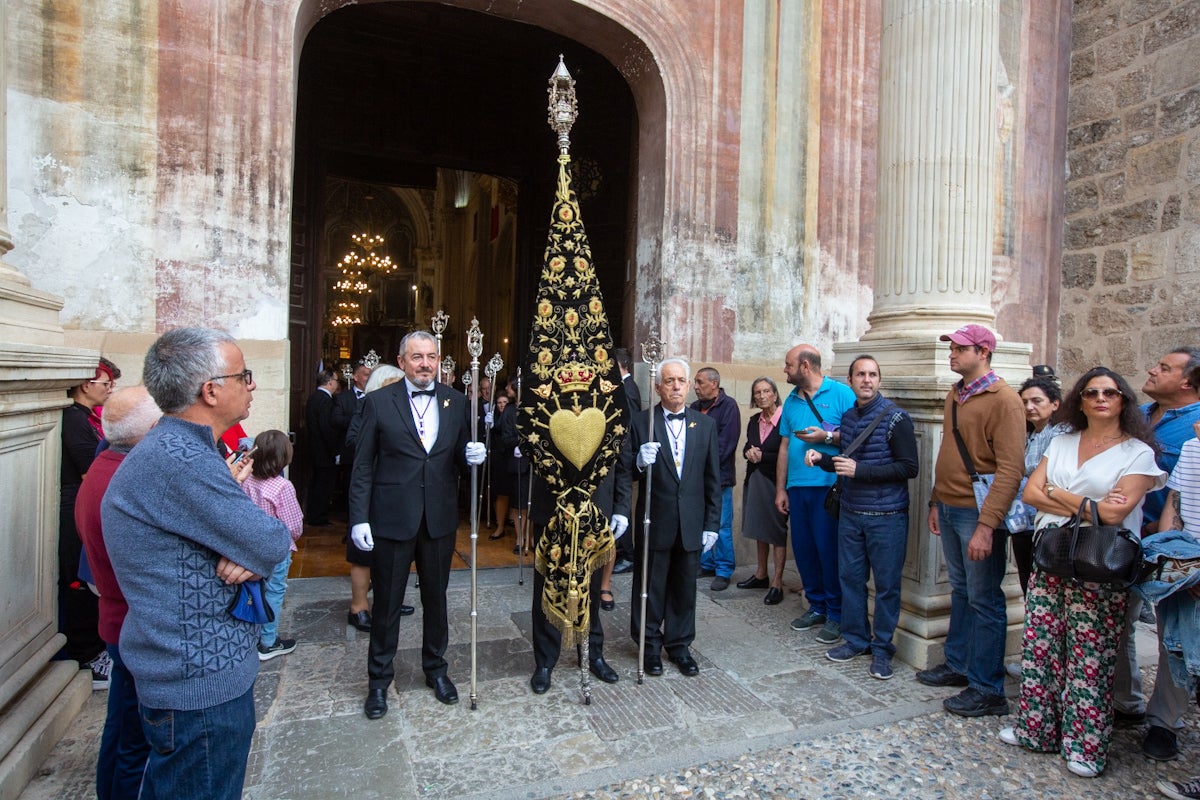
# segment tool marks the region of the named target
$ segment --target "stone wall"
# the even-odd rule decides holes
[[[1077,374],[1098,363],[1107,364],[1140,386],[1142,371],[1164,352],[1179,345],[1200,345],[1200,38],[1200,1],[1186,0],[1077,0],[1074,11],[1068,141],[1068,175],[1061,305],[1060,368],[1066,374]]]

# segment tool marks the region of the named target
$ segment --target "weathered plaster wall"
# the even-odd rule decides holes
[[[1100,362],[1140,383],[1141,372],[1169,348],[1200,343],[1200,147],[1200,3],[1194,0],[1081,0],[1075,4],[1068,140],[1069,154],[1063,270],[1060,362],[1067,373],[1078,373]]]

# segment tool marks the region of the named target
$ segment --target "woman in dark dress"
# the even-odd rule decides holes
[[[755,575],[736,584],[740,589],[769,588],[763,600],[766,605],[777,605],[783,599],[782,582],[788,536],[787,517],[779,512],[775,505],[776,486],[775,481],[777,460],[781,443],[778,427],[781,411],[781,401],[775,381],[761,376],[752,383],[752,406],[760,410],[749,421],[743,454],[747,461],[742,503],[743,509],[742,532],[744,536],[756,540],[758,561]],[[767,576],[768,553],[774,550],[774,575],[768,582]]]

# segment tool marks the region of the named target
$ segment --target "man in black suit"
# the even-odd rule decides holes
[[[643,471],[639,508],[645,503],[647,479],[652,490],[650,514],[648,563],[641,564],[641,547],[636,547],[631,609],[631,632],[636,642],[640,634],[642,577],[647,576],[646,648],[643,667],[647,675],[662,675],[661,649],[665,648],[669,658],[684,676],[696,676],[700,670],[689,649],[695,635],[696,576],[701,552],[709,550],[716,543],[721,511],[721,493],[716,423],[702,413],[684,406],[690,383],[690,371],[686,360],[674,358],[663,361],[655,388],[662,402],[654,408],[655,442],[648,442],[646,414],[634,416],[634,431],[638,444],[637,467]]]
[[[444,655],[448,642],[446,591],[459,517],[457,502],[458,481],[468,465],[482,464],[487,453],[483,442],[470,442],[470,411],[466,396],[434,380],[438,367],[436,339],[426,331],[414,331],[403,338],[398,361],[406,378],[367,395],[358,436],[350,490],[351,541],[360,549],[373,552],[371,575],[375,594],[368,660],[368,692],[363,711],[370,720],[387,714],[387,690],[393,681],[401,611],[411,565],[415,560],[424,615],[422,661],[426,682],[440,702],[451,705],[459,700],[456,688],[447,675]]]
[[[642,410],[640,391],[632,373],[633,366],[630,351],[626,348],[615,348],[614,357],[617,362],[626,396],[627,404],[631,415]],[[618,539],[614,564],[608,567],[609,575],[626,573],[632,570],[634,557],[632,546],[632,537]],[[635,519],[633,523],[636,528],[640,526],[640,520]]]
[[[550,687],[552,670],[556,664],[561,650],[561,633],[547,618],[542,603],[545,579],[541,572],[535,570],[532,606],[532,635],[535,669],[529,683],[536,694],[544,694]],[[614,537],[619,539],[629,527],[631,488],[632,450],[627,438],[616,463],[597,487],[593,499],[599,509],[609,518]],[[589,670],[600,680],[610,684],[619,681],[618,673],[603,658],[604,635],[600,617],[602,569],[592,571],[590,586]],[[545,481],[535,474],[529,515],[536,536],[540,537],[553,514],[555,498]]]
[[[332,368],[326,368],[317,373],[316,388],[307,400],[305,410],[305,420],[311,475],[306,498],[305,523],[314,526],[326,526],[330,524],[328,516],[334,484],[336,480],[337,458],[340,452],[340,439],[335,430],[333,422],[334,396],[338,387],[337,373]]]

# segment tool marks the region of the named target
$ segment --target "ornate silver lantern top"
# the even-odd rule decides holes
[[[578,116],[578,106],[575,90],[575,82],[565,65],[562,54],[560,54],[560,61],[549,81],[549,89],[548,124],[557,133],[560,155],[568,155],[570,143],[569,134]]]

